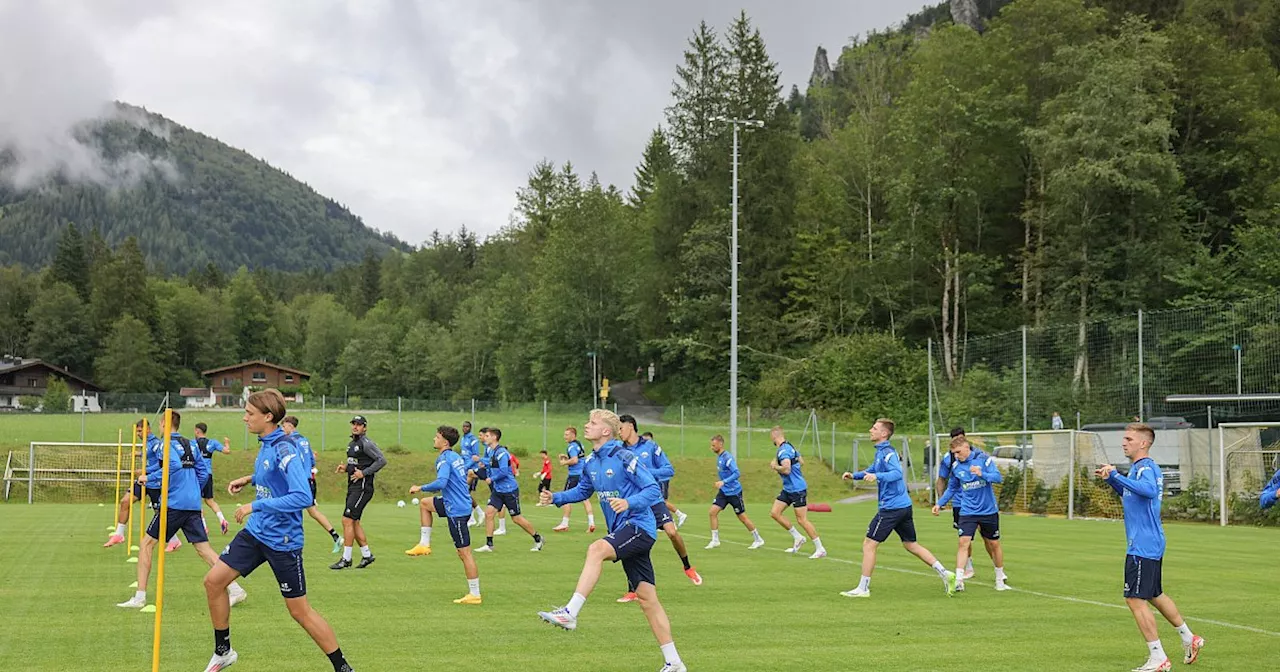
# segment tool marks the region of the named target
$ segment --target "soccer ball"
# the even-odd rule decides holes
[[[405,506],[405,501],[401,500],[397,502],[397,507],[402,508],[406,507]]]
[[[419,503],[419,499],[415,498],[413,498],[411,502],[414,505],[418,505]]]

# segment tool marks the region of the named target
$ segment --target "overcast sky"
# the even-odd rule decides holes
[[[648,133],[663,121],[677,62],[693,29],[703,18],[721,33],[741,7],[760,29],[786,86],[807,82],[816,46],[826,46],[833,62],[850,37],[897,23],[924,4],[923,0],[825,0],[821,2],[674,0],[619,2],[589,0],[409,0],[205,1],[197,0],[0,0],[0,115],[0,142],[26,142],[27,154],[65,162],[59,131],[112,98],[139,105],[261,157],[347,205],[370,225],[418,245],[432,230],[453,231],[463,224],[486,235],[507,224],[516,191],[538,159],[572,160],[582,175],[596,170],[603,181],[627,189]]]

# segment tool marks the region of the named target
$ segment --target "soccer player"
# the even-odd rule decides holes
[[[954,458],[952,451],[949,447],[947,452],[940,460],[935,486],[936,496],[940,499],[948,487]],[[975,575],[971,555],[966,560],[961,580],[966,580],[971,578]],[[961,511],[958,505],[953,504],[952,508],[953,516],[953,529],[959,531]],[[963,427],[955,427],[950,432],[951,439],[965,436],[965,431]]]
[[[793,536],[793,546],[783,552],[796,554],[804,544],[804,538],[782,514],[789,505],[794,508],[796,521],[808,534],[815,546],[815,552],[809,557],[814,560],[826,557],[826,552],[815,528],[807,517],[807,484],[802,474],[803,461],[798,452],[785,438],[783,429],[779,426],[774,426],[771,431],[771,438],[777,449],[776,456],[771,462],[771,468],[780,475],[783,487],[772,506],[770,516]]]
[[[223,443],[206,436],[208,429],[206,423],[199,422],[194,427],[195,442],[206,465],[207,477],[201,485],[201,497],[205,505],[214,511],[219,521],[221,532],[225,535],[229,529],[228,523],[214,498],[213,481],[212,456],[214,452],[221,452],[225,455],[230,454],[230,440],[224,436]]]
[[[218,557],[208,542],[207,529],[201,518],[201,486],[209,477],[207,464],[191,442],[178,433],[182,416],[177,412],[172,412],[172,432],[168,454],[160,459],[168,461],[170,471],[166,518],[166,537],[174,537],[181,529],[200,557],[211,567]],[[160,539],[160,519],[158,509],[139,545],[137,576],[137,591],[133,598],[116,606],[124,608],[141,608],[146,606],[146,591],[153,559],[152,555]],[[231,606],[241,602],[248,596],[239,585],[233,582],[223,588],[229,592]],[[160,467],[163,476],[163,463]]]
[[[495,438],[493,434],[494,428],[484,427],[478,433],[481,442],[475,470],[477,481],[485,481],[488,487],[491,499],[493,498],[494,488],[490,473],[490,463],[493,452],[500,439],[501,431]],[[502,536],[507,534],[505,510],[499,509],[496,519],[496,530],[493,525],[486,525],[486,529],[494,529],[490,536]],[[482,524],[488,517],[486,505],[478,524]]]
[[[483,458],[482,451],[482,444],[479,438],[471,432],[472,424],[468,421],[463,421],[462,426],[463,433],[460,439],[458,452],[463,459],[467,469],[468,483],[472,509],[468,523],[469,528],[483,523],[484,517],[484,510],[475,503],[474,492],[480,479],[477,474],[476,468]]]
[[[982,451],[973,449],[963,434],[951,439],[949,454],[953,459],[947,490],[932,508],[933,515],[938,515],[942,506],[953,501],[952,508],[960,511],[958,534],[957,569],[953,576],[952,592],[964,591],[965,562],[971,562],[971,547],[975,532],[980,531],[986,550],[992,559],[995,570],[995,591],[1009,591],[1003,560],[1003,553],[1000,542],[999,513],[994,492],[990,484],[1003,482],[1003,477],[993,459]]]
[[[1122,441],[1123,454],[1131,461],[1130,476],[1126,477],[1119,474],[1112,464],[1103,465],[1094,472],[1122,496],[1127,544],[1124,597],[1149,648],[1148,660],[1135,672],[1157,672],[1171,670],[1172,666],[1159,638],[1155,617],[1147,607],[1148,602],[1158,610],[1170,624],[1174,626],[1182,639],[1185,664],[1195,663],[1205,640],[1191,632],[1171,598],[1162,591],[1162,561],[1166,546],[1160,511],[1163,493],[1163,477],[1157,464],[1148,456],[1156,434],[1151,427],[1140,422],[1127,425]]]
[[[159,461],[162,457],[161,440],[148,430],[144,443],[145,459],[143,471],[138,473],[136,480],[132,485],[131,491],[121,498],[117,518],[117,527],[103,547],[110,547],[125,542],[126,527],[130,518],[130,510],[133,503],[142,500],[144,492],[153,510],[158,510],[159,486],[152,487],[147,475],[153,472],[158,473]],[[134,426],[134,436],[139,440],[143,440],[142,433],[144,421],[139,419]]]
[[[1261,491],[1259,499],[1259,504],[1262,509],[1268,509],[1275,505],[1280,498],[1280,470],[1277,471]]]
[[[436,513],[447,521],[448,527],[468,582],[468,594],[454,601],[455,604],[479,605],[482,601],[477,567],[470,546],[470,532],[467,523],[471,509],[465,462],[452,448],[459,440],[458,430],[449,426],[440,426],[434,438],[433,445],[439,453],[436,463],[437,480],[425,485],[410,487],[410,494],[421,492],[441,492],[439,496],[432,498],[432,505]],[[432,520],[429,510],[424,522],[422,543],[430,555],[430,541]]]
[[[493,552],[494,523],[500,510],[504,508],[509,511],[513,522],[530,535],[535,541],[531,551],[542,551],[544,540],[534,527],[521,513],[518,482],[512,470],[511,456],[507,448],[499,444],[501,433],[500,428],[488,428],[487,441],[489,441],[488,481],[492,488],[492,493],[486,508],[486,544],[475,552]]]
[[[645,432],[640,436],[644,439],[654,444],[655,464],[660,459],[664,464],[662,474],[655,473],[655,478],[659,479],[659,484],[663,494],[663,499],[675,521],[677,529],[681,527],[688,518],[688,514],[678,509],[670,500],[670,483],[675,474],[674,467],[670,462],[665,453],[657,443],[652,432]]]
[[[205,672],[217,672],[235,663],[238,657],[230,642],[230,612],[226,589],[237,577],[249,575],[264,562],[270,565],[289,613],[304,629],[327,656],[335,672],[354,672],[342,653],[332,628],[310,605],[307,599],[303,558],[304,536],[302,512],[313,502],[307,483],[307,469],[296,443],[278,427],[286,413],[284,398],[278,390],[271,388],[250,394],[246,402],[244,420],[249,431],[259,437],[260,449],[254,461],[254,474],[230,481],[227,492],[234,495],[250,484],[255,488],[255,500],[236,509],[233,516],[243,527],[204,578],[209,611],[214,633],[214,653]]]
[[[547,451],[543,449],[540,453],[542,460],[542,466],[539,472],[535,475],[535,479],[539,481],[538,490],[539,496],[542,491],[551,489],[552,477],[552,465]],[[540,501],[537,506],[544,506]]]
[[[315,478],[318,473],[317,464],[318,456],[307,438],[298,432],[299,421],[296,416],[288,415],[281,421],[280,428],[296,443],[308,469],[308,483],[312,496],[312,505],[305,510],[309,516],[324,528],[332,539],[334,544],[332,553],[336,554],[342,549],[341,538],[327,518],[318,508],[316,497],[317,491],[317,483]]]
[[[763,546],[764,542],[758,530],[746,514],[745,504],[743,503],[739,469],[732,455],[725,451],[723,437],[717,434],[711,438],[710,445],[712,452],[717,455],[717,463],[719,480],[715,483],[717,493],[709,511],[711,535],[711,540],[705,548],[709,550],[720,546],[719,531],[719,515],[722,510],[731,506],[738,518],[753,536],[753,542],[747,549],[754,550]]]
[[[352,542],[359,542],[362,558],[356,569],[366,568],[376,560],[371,551],[361,521],[363,511],[374,494],[374,474],[386,465],[386,460],[377,445],[367,435],[367,419],[357,414],[350,422],[352,434],[348,447],[346,463],[337,465],[334,473],[344,473],[348,479],[348,490],[342,523],[344,528],[342,557],[329,568],[338,571],[352,566]]]
[[[877,513],[870,522],[864,541],[860,584],[852,590],[841,592],[845,597],[865,598],[870,597],[869,585],[874,568],[878,546],[888,538],[890,532],[896,532],[905,549],[933,568],[942,580],[948,595],[953,594],[955,575],[946,569],[925,547],[918,543],[913,518],[912,502],[906,488],[902,465],[889,440],[894,433],[894,422],[882,417],[875,422],[869,431],[870,437],[875,443],[876,453],[874,461],[867,470],[854,473],[845,472],[841,478],[860,480],[877,484],[879,504]]]
[[[570,426],[565,429],[563,437],[566,442],[566,453],[558,456],[559,463],[567,468],[567,475],[563,491],[569,491],[575,489],[580,481],[586,456],[581,444],[577,439],[577,428]],[[569,530],[569,521],[572,507],[566,504],[562,509],[562,519],[559,525],[553,528],[553,532],[563,532]],[[583,499],[583,503],[588,519],[588,533],[593,533],[596,528],[593,509],[590,499]]]
[[[650,439],[642,439],[637,433],[636,419],[632,416],[625,414],[618,417],[621,424],[619,437],[623,442],[625,448],[638,457],[640,466],[647,470],[658,481],[662,476],[674,473],[669,462],[661,453],[659,448]],[[702,585],[702,578],[689,561],[687,547],[665,502],[660,500],[652,508],[657,527],[662,529],[668,536],[683,565],[685,574],[695,586]],[[627,592],[616,601],[622,603],[637,601],[636,584],[629,580]]]
[[[589,546],[586,560],[573,595],[566,606],[538,614],[543,620],[567,630],[576,630],[578,615],[599,579],[605,561],[621,562],[629,583],[635,584],[640,605],[666,660],[661,672],[687,672],[673,641],[669,620],[656,594],[656,581],[649,553],[656,540],[656,525],[651,508],[661,501],[661,493],[656,481],[639,463],[639,459],[618,441],[622,426],[617,416],[608,410],[592,410],[583,432],[593,446],[592,454],[583,460],[585,467],[575,488],[557,493],[545,491],[540,495],[541,501],[560,506],[582,501],[594,494],[598,496],[609,533]]]

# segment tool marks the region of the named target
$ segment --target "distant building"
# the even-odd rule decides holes
[[[203,376],[210,380],[210,388],[218,406],[235,406],[242,403],[244,391],[271,388],[281,389],[287,401],[302,402],[301,392],[295,392],[299,386],[310,378],[310,374],[304,371],[268,362],[264,360],[252,360],[201,372]]]
[[[0,409],[14,409],[21,408],[20,398],[26,396],[41,397],[46,393],[48,381],[51,376],[62,379],[70,388],[72,403],[71,410],[78,411],[97,412],[101,410],[99,395],[102,391],[100,387],[90,381],[57,366],[38,359],[28,359],[11,356],[2,356],[0,360]]]
[[[218,397],[211,388],[187,388],[185,387],[180,389],[180,395],[185,399],[185,408],[206,408],[213,407],[218,405]]]

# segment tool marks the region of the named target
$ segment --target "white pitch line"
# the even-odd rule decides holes
[[[1012,591],[1049,599],[1128,611],[1127,606],[1068,596],[1059,595],[1028,590],[1011,586]],[[1185,618],[1192,621],[1274,637],[1280,637],[1280,633],[1250,626],[1191,616]],[[935,577],[935,574],[921,571],[885,566],[877,564],[876,568],[880,570],[926,577]],[[825,560],[860,566],[860,562],[828,555]],[[732,541],[721,541],[722,545],[726,543],[746,547],[747,543]],[[710,536],[695,534],[684,534],[684,536],[706,539]],[[772,551],[785,552],[782,548],[767,548]],[[978,586],[990,587],[979,582]]]

